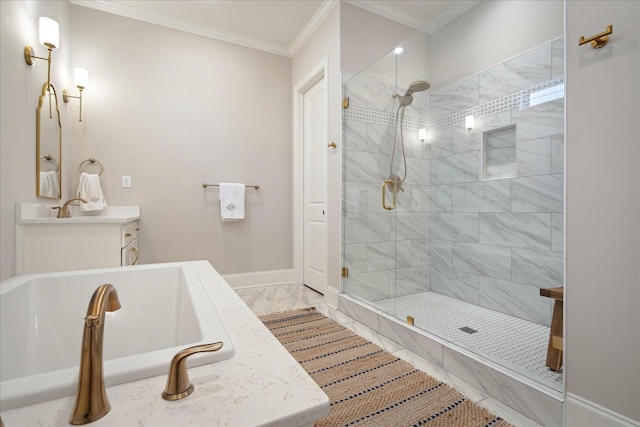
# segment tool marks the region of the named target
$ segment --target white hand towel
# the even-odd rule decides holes
[[[244,219],[245,203],[245,185],[237,183],[219,183],[219,191],[221,214],[222,221],[235,221]]]
[[[100,179],[98,174],[88,174],[83,172],[80,177],[78,186],[77,197],[85,199],[88,203],[81,203],[80,208],[83,212],[103,210],[107,205],[100,183]]]
[[[40,197],[49,197],[56,198],[60,197],[59,187],[58,182],[58,176],[56,171],[48,171],[44,172],[40,172]]]

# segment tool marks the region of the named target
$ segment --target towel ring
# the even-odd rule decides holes
[[[57,160],[50,155],[47,155],[40,157],[40,159],[41,160],[53,161],[56,165],[56,167],[55,172],[59,172],[60,166]]]
[[[100,168],[100,171],[98,175],[102,175],[104,170],[103,165],[98,161],[93,158],[90,158],[86,160],[82,161],[79,167],[79,172],[83,172],[82,168],[88,161],[90,164],[94,164],[97,163]]]

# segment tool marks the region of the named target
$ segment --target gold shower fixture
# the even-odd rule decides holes
[[[63,99],[65,103],[69,103],[71,98],[75,98],[79,99],[80,104],[79,115],[79,121],[82,122],[82,96],[83,90],[87,87],[88,81],[88,72],[86,69],[79,67],[74,67],[74,83],[79,91],[79,96],[74,96],[70,95],[68,90],[66,89],[63,90]]]

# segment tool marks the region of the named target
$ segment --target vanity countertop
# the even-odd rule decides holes
[[[189,377],[196,390],[187,398],[176,401],[165,401],[160,397],[166,382],[166,375],[159,376],[106,388],[112,408],[110,412],[101,419],[89,424],[93,426],[227,426],[233,427],[274,426],[311,426],[315,420],[329,414],[329,400],[327,396],[207,261],[194,261],[192,265],[202,280],[206,283],[208,292],[215,304],[235,347],[236,354],[230,359],[189,369]],[[31,425],[66,426],[73,407],[75,396],[66,397],[2,412],[1,416],[6,427]]]
[[[107,206],[103,211],[89,212],[82,212],[79,206],[73,205],[68,206],[71,214],[71,218],[57,218],[57,211],[51,208],[64,205],[64,200],[59,203],[34,203],[22,202],[16,204],[16,224],[78,224],[89,223],[93,224],[102,223],[116,223],[125,224],[140,219],[140,206]]]

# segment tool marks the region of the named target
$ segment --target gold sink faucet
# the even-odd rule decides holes
[[[75,201],[80,201],[84,203],[88,203],[85,199],[81,198],[72,198],[67,201],[66,201],[62,207],[59,206],[53,207],[52,206],[52,210],[58,209],[57,219],[58,218],[69,218],[71,217],[70,213],[68,209],[69,204]]]
[[[99,419],[108,413],[111,408],[105,389],[103,370],[103,335],[106,311],[115,311],[121,308],[117,292],[111,284],[103,284],[94,291],[88,307],[84,325],[79,375],[75,406],[69,421],[73,425],[86,424]]]

